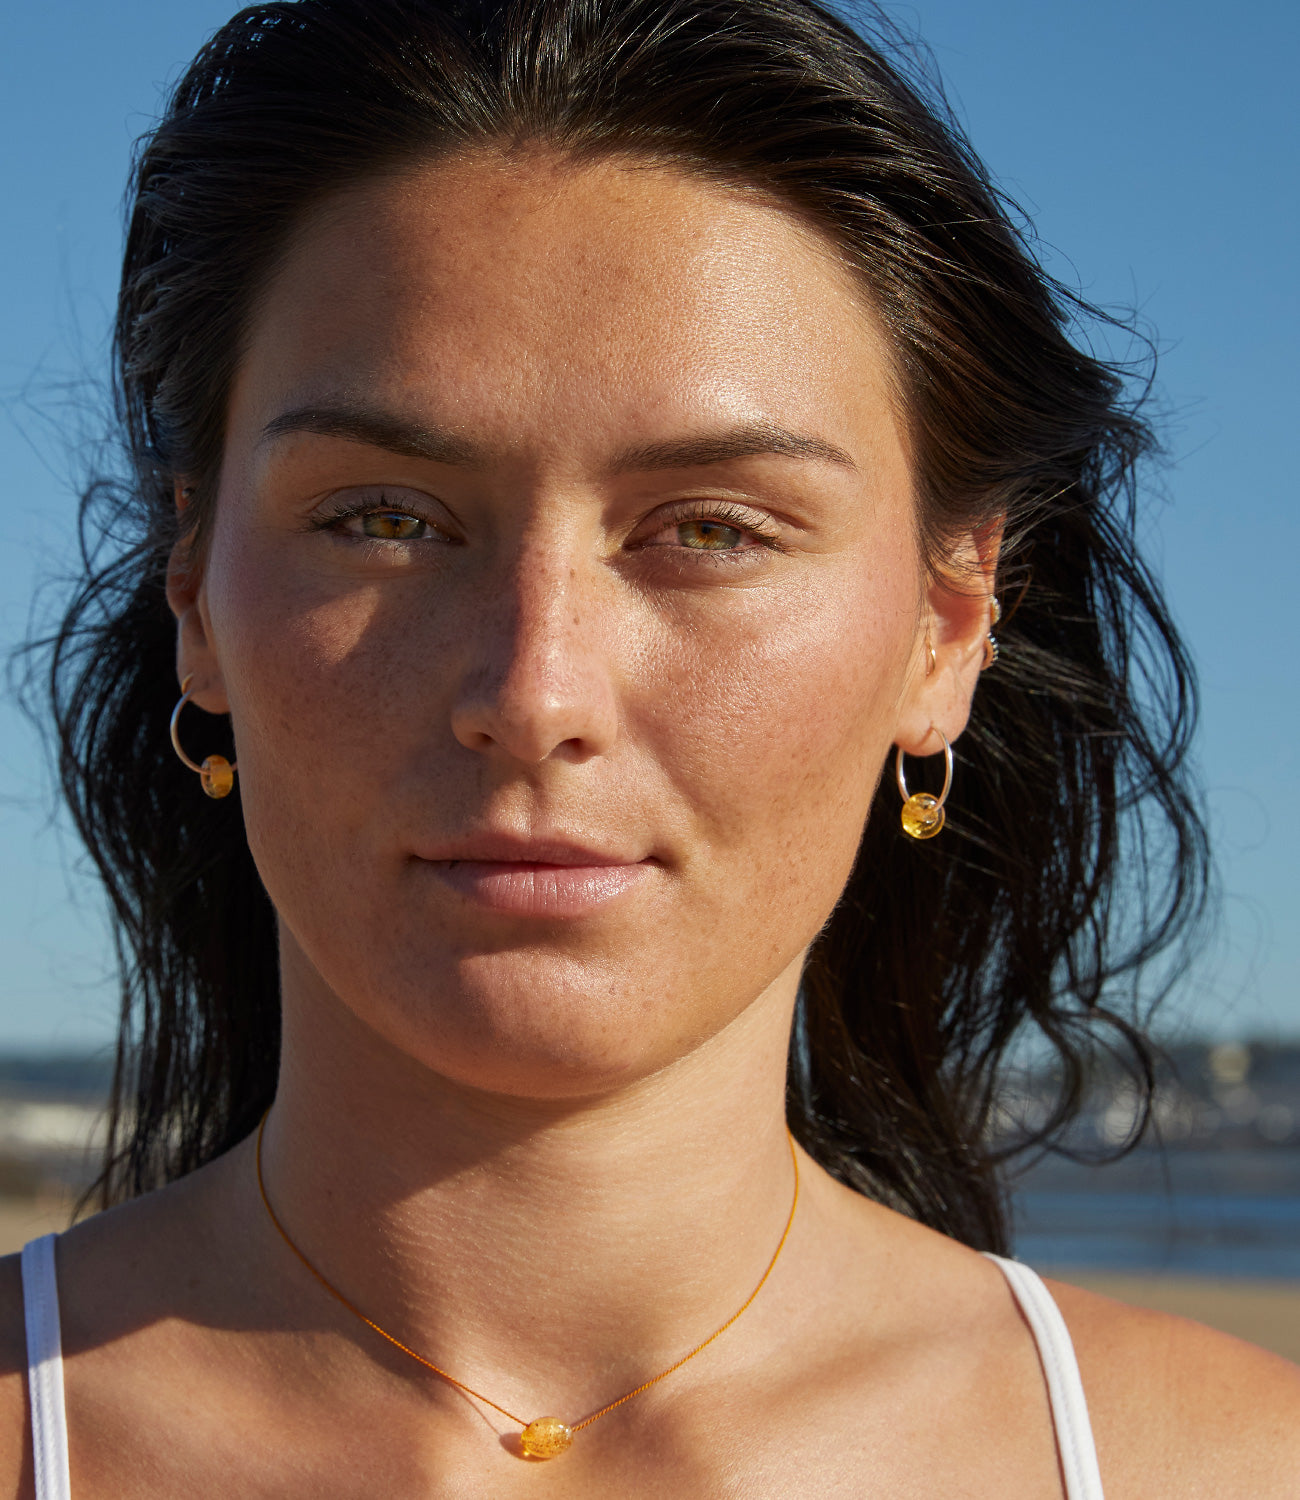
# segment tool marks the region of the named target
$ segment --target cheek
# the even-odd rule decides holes
[[[870,572],[830,566],[807,589],[756,594],[706,630],[679,632],[646,676],[641,732],[692,813],[697,851],[746,903],[784,933],[810,940],[831,910],[851,870],[880,770],[893,741],[915,631],[919,579],[909,546],[874,551]]]
[[[351,876],[363,877],[356,860],[377,813],[393,801],[395,773],[414,730],[430,728],[418,686],[440,654],[435,620],[413,622],[410,600],[381,587],[340,589],[336,578],[302,560],[292,543],[239,528],[237,518],[214,533],[206,587],[208,616],[237,733],[243,809],[250,846],[271,896],[282,909],[297,908],[302,891],[317,902],[324,871],[345,888]]]

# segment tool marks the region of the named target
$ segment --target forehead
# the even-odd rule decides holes
[[[663,165],[624,161],[577,162],[540,150],[507,154],[486,150],[412,168],[344,190],[320,206],[299,228],[253,316],[240,383],[257,404],[384,393],[388,400],[436,407],[441,423],[500,427],[544,409],[555,435],[617,426],[624,440],[653,439],[661,423],[728,418],[771,420],[819,428],[833,442],[855,433],[859,448],[900,427],[887,342],[856,278],[822,233],[756,192],[715,184]]]

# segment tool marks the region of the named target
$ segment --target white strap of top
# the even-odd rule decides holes
[[[1067,1500],[1104,1500],[1099,1467],[1084,1391],[1070,1334],[1055,1301],[1037,1273],[1021,1263],[990,1254],[988,1258],[998,1265],[1006,1278],[1035,1338],[1046,1382]]]
[[[60,1325],[55,1260],[56,1235],[50,1234],[28,1243],[22,1250],[21,1263],[24,1300],[33,1445],[36,1500],[71,1500]]]

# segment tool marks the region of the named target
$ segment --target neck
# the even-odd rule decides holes
[[[431,1073],[367,1029],[340,1006],[326,1026],[313,996],[310,1034],[287,994],[281,1083],[262,1147],[267,1194],[285,1231],[319,1272],[372,1320],[449,1372],[513,1410],[530,1411],[541,1401],[575,1413],[593,1409],[671,1363],[733,1314],[763,1275],[789,1213],[794,1183],[784,1113],[786,1046],[796,976],[791,974],[702,1047],[635,1084],[580,1100],[508,1098],[471,1089]],[[300,1266],[304,1297],[322,1295]]]

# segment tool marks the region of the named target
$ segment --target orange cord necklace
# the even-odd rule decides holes
[[[520,1450],[523,1457],[549,1460],[570,1448],[574,1435],[674,1373],[715,1341],[741,1317],[757,1297],[779,1259],[793,1223],[799,1196],[799,1168],[793,1138],[789,1137],[794,1174],[794,1192],[788,1218],[775,1251],[760,1280],[743,1304],[713,1333],[670,1366],[627,1393],[579,1421],[568,1425],[557,1417],[543,1417],[527,1422],[431,1362],[369,1318],[315,1267],[292,1240],[271,1205],[265,1187],[262,1168],[262,1142],[266,1119],[264,1115],[258,1130],[256,1142],[256,1171],[260,1197],[272,1224],[297,1259],[334,1298],[382,1338],[452,1386],[521,1426]]]

